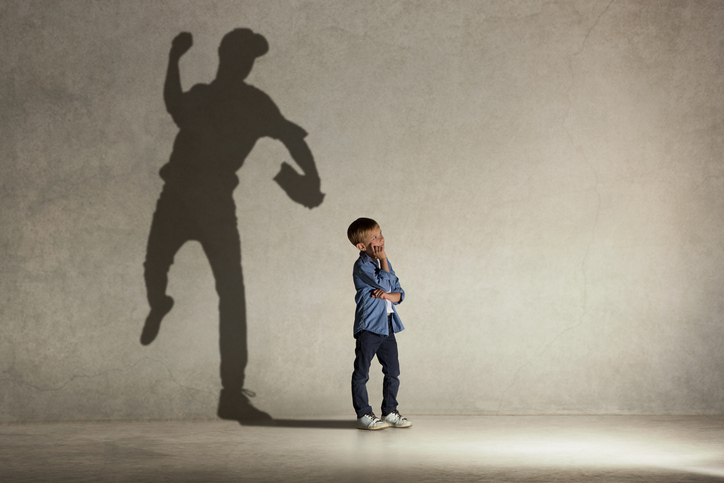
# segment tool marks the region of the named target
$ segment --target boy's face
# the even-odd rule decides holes
[[[356,245],[359,250],[363,251],[368,254],[372,259],[376,258],[375,253],[374,255],[373,247],[379,247],[384,249],[385,244],[385,240],[382,234],[381,229],[378,225],[377,227],[367,232],[362,242],[361,242]]]

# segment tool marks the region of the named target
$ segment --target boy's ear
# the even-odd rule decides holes
[[[362,243],[357,243],[356,246],[360,251],[365,251],[365,245]]]

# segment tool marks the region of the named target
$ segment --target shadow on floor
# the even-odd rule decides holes
[[[277,427],[286,428],[304,428],[327,429],[352,429],[356,430],[355,420],[345,420],[341,421],[337,420],[306,420],[284,419],[275,419],[269,422],[260,422],[257,424],[249,424],[247,425]]]

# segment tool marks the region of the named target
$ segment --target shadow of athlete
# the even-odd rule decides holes
[[[321,204],[324,195],[320,191],[320,181],[313,157],[305,141],[306,131],[284,118],[275,104],[265,93],[245,82],[256,58],[269,51],[266,38],[248,29],[236,29],[224,36],[218,49],[219,65],[216,77],[210,84],[197,84],[187,92],[182,91],[179,67],[180,57],[192,47],[191,33],[181,33],[172,42],[164,89],[165,106],[179,128],[169,162],[161,168],[160,175],[165,183],[154,213],[144,266],[144,274],[150,311],[141,334],[141,344],[148,345],[156,338],[163,318],[173,307],[174,300],[166,294],[168,272],[176,254],[183,244],[191,240],[199,241],[212,269],[219,300],[220,328],[220,369],[222,386],[218,410],[219,418],[236,420],[245,424],[262,424],[271,420],[269,415],[253,407],[246,396],[253,394],[243,388],[247,354],[245,294],[242,274],[240,241],[233,192],[238,183],[236,173],[258,140],[264,136],[281,140],[305,175],[300,175],[285,162],[275,179],[293,200],[312,208]]]

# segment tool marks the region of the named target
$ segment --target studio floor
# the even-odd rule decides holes
[[[240,482],[310,482],[341,481],[463,482],[474,481],[509,482],[691,482],[724,481],[724,416],[411,416],[413,428],[360,432],[348,418],[277,420],[274,427],[253,427],[220,420],[206,421],[31,423],[0,425],[0,482],[102,482],[109,481]]]

